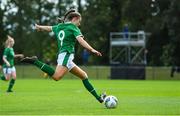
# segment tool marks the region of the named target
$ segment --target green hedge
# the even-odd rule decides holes
[[[20,66],[16,66],[17,74],[17,78],[25,78],[23,79],[28,78],[43,78],[44,74],[43,72],[34,66],[30,65],[18,65]],[[109,67],[99,66],[79,66],[85,71],[86,71],[90,79],[108,79],[110,74],[110,69]],[[77,79],[77,77],[68,72],[63,78],[64,79]]]
[[[170,76],[171,67],[146,67],[146,80],[180,80],[180,73],[174,73],[174,77],[173,78],[171,77]],[[110,77],[110,67],[108,66],[79,66],[85,71],[86,71],[90,79],[109,79]],[[16,66],[17,74],[17,78],[23,78],[21,79],[32,78],[38,78],[36,79],[42,78],[43,80],[43,77],[44,73],[40,70],[34,66],[30,65],[18,65]],[[66,74],[63,79],[76,79],[78,78],[70,73]]]

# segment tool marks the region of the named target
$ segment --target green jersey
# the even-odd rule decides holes
[[[11,67],[15,66],[14,65],[14,49],[12,48],[5,48],[3,55],[4,58],[5,56],[8,62],[9,62]],[[5,62],[3,65],[3,67],[7,67]]]
[[[53,26],[52,25],[52,30],[55,34],[58,44],[58,51],[59,53],[66,52],[73,53],[75,52],[74,48],[76,40],[76,39],[78,36],[82,36],[82,34],[79,28],[75,25],[72,23],[69,22],[65,23],[61,23],[57,25]]]

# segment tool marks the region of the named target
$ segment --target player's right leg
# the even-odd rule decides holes
[[[63,52],[64,53],[60,53],[58,56],[58,61],[57,59],[58,64],[55,71],[53,68],[46,64],[38,60],[38,58],[36,56],[28,57],[23,58],[21,61],[22,62],[33,64],[53,78],[53,79],[57,81],[61,79],[68,70],[68,68],[66,66],[69,59],[70,55],[69,53]]]
[[[58,57],[57,62],[57,66],[55,72],[53,76],[53,79],[57,81],[61,79],[68,71],[68,67],[69,61],[70,61],[74,58],[73,54],[67,52],[63,52],[59,54]]]
[[[39,68],[40,69],[44,72],[48,74],[48,75],[52,77],[54,75],[55,71],[53,68],[48,65],[44,63],[39,60],[38,59],[36,56],[31,56],[33,57],[26,57],[22,59],[21,58],[21,62],[32,64]]]
[[[55,72],[52,77],[53,79],[57,81],[61,79],[68,71],[67,67],[59,65],[57,65]]]

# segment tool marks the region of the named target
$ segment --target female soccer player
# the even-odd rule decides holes
[[[69,10],[65,15],[62,23],[57,24],[59,25],[51,26],[44,26],[36,24],[35,25],[36,30],[41,31],[45,31],[49,32],[53,31],[56,37],[58,45],[58,54],[57,65],[55,70],[48,65],[38,60],[36,56],[30,57],[26,57],[20,61],[32,64],[33,64],[45,72],[55,80],[57,81],[61,79],[68,71],[75,75],[81,79],[86,89],[101,103],[103,102],[103,97],[104,99],[105,95],[106,94],[98,95],[96,91],[88,79],[87,73],[84,71],[73,62],[75,49],[74,51],[75,42],[77,41],[85,48],[91,52],[98,56],[102,56],[102,54],[98,51],[91,47],[83,38],[84,38],[78,26],[80,26],[81,21],[81,17],[80,13],[74,10]]]
[[[23,58],[25,56],[22,54],[15,54],[14,51],[13,47],[15,42],[14,43],[14,39],[8,35],[7,38],[7,40],[5,42],[5,49],[3,55],[3,69],[4,75],[0,76],[0,79],[5,81],[9,81],[10,80],[9,86],[7,90],[7,92],[13,92],[12,89],[14,85],[16,78],[16,70],[14,64],[14,58],[21,57],[19,58]],[[11,78],[12,76],[12,80]]]

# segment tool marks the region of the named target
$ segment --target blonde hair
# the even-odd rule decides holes
[[[13,42],[14,40],[14,39],[8,35],[6,40],[4,44],[6,48],[9,47],[9,46],[12,40]]]

